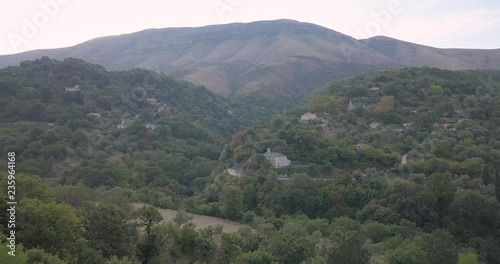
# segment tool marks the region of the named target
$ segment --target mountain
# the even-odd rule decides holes
[[[400,64],[412,67],[421,67],[425,66],[451,70],[485,69],[496,70],[500,69],[500,49],[491,50],[469,49],[440,49],[408,42],[382,36],[379,36],[359,41],[366,46],[394,60]]]
[[[378,70],[411,66],[427,66],[453,70],[458,69],[499,69],[500,50],[441,50],[379,38],[360,41],[330,29],[312,24],[288,20],[277,20],[188,28],[151,29],[131,34],[99,38],[71,47],[57,49],[32,51],[14,55],[0,56],[0,67],[16,65],[25,60],[31,60],[45,56],[58,59],[71,58],[79,58],[92,63],[102,65],[109,70],[127,70],[135,68],[143,68],[165,73],[173,77],[204,86],[213,92],[227,96],[258,92],[260,94],[275,98],[283,95],[289,97],[298,97],[309,94],[331,81]]]

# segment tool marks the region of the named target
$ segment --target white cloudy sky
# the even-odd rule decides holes
[[[196,26],[288,18],[318,24],[357,38],[375,35],[384,35],[404,40],[437,47],[492,48],[500,48],[500,0],[420,0],[416,1],[404,0],[230,0],[85,0],[24,0],[20,1],[0,0],[0,54],[9,54],[33,49],[54,48],[74,45],[96,37],[129,33],[149,28]]]

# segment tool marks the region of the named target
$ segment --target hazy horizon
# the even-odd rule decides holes
[[[359,39],[380,35],[438,48],[457,48],[496,49],[500,47],[500,3],[490,0],[484,0],[477,3],[447,0],[443,1],[427,0],[411,3],[400,0],[390,0],[360,1],[356,3],[348,3],[344,1],[301,1],[287,2],[278,0],[271,3],[261,0],[248,1],[244,0],[224,0],[188,1],[180,2],[151,0],[123,2],[112,0],[100,3],[94,0],[83,2],[71,0],[41,0],[35,1],[9,3],[9,7],[0,9],[0,16],[5,20],[0,31],[0,55],[12,54],[32,50],[58,48],[72,46],[95,38],[132,33],[152,28],[191,27],[236,23],[244,23],[267,20],[287,19],[316,24]]]

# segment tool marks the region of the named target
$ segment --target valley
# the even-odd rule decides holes
[[[500,259],[500,77],[495,51],[441,50],[382,37],[359,41],[318,26],[291,21],[265,22],[199,28],[154,30],[97,40],[61,50],[37,51],[0,58],[5,65],[20,64],[0,69],[0,153],[16,152],[16,180],[18,205],[16,238],[19,263],[83,264],[194,263],[227,263],[300,264],[305,263],[414,264],[498,263]],[[8,215],[0,214],[0,254],[6,253]],[[8,181],[5,172],[0,172],[0,210],[6,212]],[[342,45],[353,50],[348,62],[342,54]],[[152,51],[168,50],[161,59]],[[87,60],[67,57],[86,57],[87,51],[93,55]],[[143,55],[131,59],[133,51]],[[30,60],[25,59],[42,54],[47,54]],[[160,61],[170,62],[158,68]],[[357,52],[361,44],[368,47]]]

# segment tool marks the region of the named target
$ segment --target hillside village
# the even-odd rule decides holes
[[[1,151],[16,154],[16,182],[19,188],[19,225],[32,228],[19,230],[20,253],[51,263],[103,264],[107,261],[137,262],[139,258],[145,263],[154,258],[160,263],[310,263],[331,263],[348,253],[347,258],[363,255],[363,264],[394,263],[454,264],[471,256],[485,263],[496,263],[500,246],[497,242],[500,210],[500,130],[500,75],[481,71],[455,72],[417,68],[382,72],[335,83],[301,103],[279,104],[256,97],[229,99],[212,93],[206,89],[143,70],[108,72],[101,67],[76,60],[57,61],[44,58],[0,71],[0,91]],[[187,212],[241,223],[241,230],[225,231],[218,227],[196,227]],[[157,208],[177,210],[171,221],[162,221]],[[129,205],[138,203],[151,205],[133,210]],[[148,246],[161,253],[145,256]],[[59,218],[68,220],[60,227],[52,223]],[[489,86],[477,80],[488,77]],[[156,80],[152,85],[144,85],[145,80]],[[0,184],[6,185],[6,177],[0,177]],[[273,112],[276,106],[286,109]],[[112,237],[96,235],[104,232]],[[417,261],[407,260],[416,255]]]
[[[370,80],[381,79],[389,79],[382,74],[353,81],[345,88],[327,89],[329,94],[323,93],[309,101],[305,112],[290,115],[281,121],[273,121],[281,124],[289,130],[293,127],[296,133],[303,131],[301,135],[287,136],[283,129],[276,133],[266,132],[269,136],[264,136],[266,142],[276,142],[266,145],[271,149],[289,150],[282,140],[286,140],[296,149],[303,149],[303,153],[290,155],[290,151],[287,151],[287,157],[279,153],[269,155],[266,150],[264,155],[271,166],[279,175],[302,171],[307,171],[317,173],[330,165],[310,165],[315,163],[312,152],[306,153],[315,144],[321,145],[320,138],[342,142],[345,154],[337,154],[356,156],[361,160],[372,159],[372,166],[381,172],[393,172],[413,168],[421,158],[429,155],[423,144],[407,144],[408,140],[425,140],[424,135],[439,135],[445,137],[456,137],[460,131],[467,130],[471,123],[470,106],[486,106],[491,97],[480,95],[483,99],[477,100],[477,91],[473,94],[454,96],[446,96],[452,88],[429,83],[426,89],[411,90],[403,89],[404,85],[400,85],[401,93],[405,93],[405,97],[396,96],[394,92],[394,85],[389,81],[382,82],[378,81],[376,85],[371,84]],[[279,166],[273,158],[280,156],[294,161],[284,166]],[[299,146],[288,139],[293,137],[295,141],[303,137],[307,144]],[[334,168],[341,168],[346,165],[338,162],[342,159],[339,155],[339,161],[331,162]],[[410,100],[421,100],[418,105]],[[366,90],[358,88],[354,92],[352,87],[362,87]],[[423,101],[421,97],[428,98]]]

